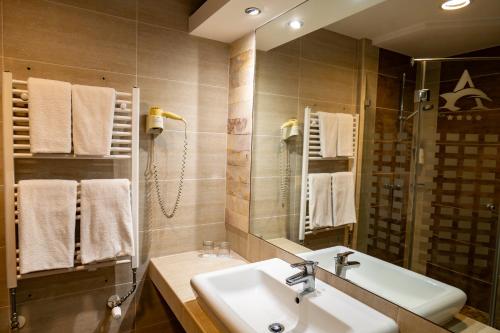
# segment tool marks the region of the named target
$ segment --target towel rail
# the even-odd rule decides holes
[[[22,158],[51,159],[55,158],[74,159],[131,159],[132,140],[116,139],[118,137],[132,136],[132,93],[122,92],[117,91],[116,94],[119,98],[116,99],[116,103],[112,134],[114,138],[111,142],[111,155],[99,157],[93,156],[75,155],[74,153],[64,154],[34,154],[30,152],[30,138],[29,133],[30,129],[29,118],[29,90],[18,87],[19,85],[26,86],[28,81],[18,80],[12,80],[11,86],[13,86],[8,96],[12,96],[10,104],[12,111],[10,114],[13,124],[12,128],[13,132],[12,139],[13,137],[14,158]]]
[[[2,78],[3,134],[4,204],[5,238],[6,266],[6,283],[10,293],[11,317],[11,328],[20,328],[23,322],[17,312],[16,291],[19,280],[70,272],[77,271],[92,270],[103,267],[130,263],[133,277],[133,288],[119,300],[124,300],[134,292],[136,285],[136,273],[138,265],[138,217],[139,165],[139,105],[140,95],[139,88],[133,88],[131,93],[127,92],[116,91],[116,100],[111,145],[111,156],[76,156],[72,153],[66,154],[31,154],[30,148],[29,93],[27,89],[27,81],[13,79],[11,73],[4,72]],[[89,264],[82,264],[80,258],[80,245],[77,238],[75,245],[75,265],[69,268],[41,271],[24,274],[19,274],[19,257],[18,234],[19,213],[17,203],[18,198],[16,181],[20,178],[16,173],[15,159],[54,159],[127,160],[129,167],[124,167],[126,162],[113,163],[115,176],[126,171],[131,181],[131,193],[133,232],[135,251],[134,255],[130,257],[121,257],[110,260]],[[80,220],[80,201],[78,198],[76,210],[76,222]]]
[[[306,107],[304,115],[303,152],[301,188],[301,195],[299,221],[299,241],[304,242],[306,234],[313,234],[317,232],[329,230],[346,229],[346,234],[352,230],[352,224],[336,227],[313,228],[310,223],[309,210],[308,212],[309,189],[308,179],[309,169],[309,163],[312,161],[347,161],[349,165],[348,167],[351,172],[356,173],[356,165],[358,140],[359,122],[359,115],[353,115],[353,129],[352,133],[353,137],[353,152],[352,156],[346,157],[324,158],[321,156],[320,147],[319,122],[318,113],[312,111],[310,107]]]

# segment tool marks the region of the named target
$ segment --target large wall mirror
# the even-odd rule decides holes
[[[310,0],[256,30],[257,56],[253,119],[251,206],[251,233],[303,258],[318,261],[321,267],[452,331],[461,331],[460,321],[468,319],[500,328],[500,299],[497,295],[500,251],[499,233],[500,181],[500,2],[496,0],[472,1],[463,8],[448,12],[440,6],[446,1],[377,0],[356,2],[359,8],[337,8],[338,1]]]

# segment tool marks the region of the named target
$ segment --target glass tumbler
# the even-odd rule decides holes
[[[202,256],[206,257],[210,257],[215,255],[215,246],[214,242],[209,240],[205,240],[204,242],[203,240]]]
[[[217,256],[222,257],[230,257],[230,242],[224,241],[222,242],[220,242],[218,248],[217,252]]]

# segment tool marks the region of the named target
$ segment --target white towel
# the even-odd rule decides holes
[[[337,157],[337,150],[338,128],[338,119],[337,114],[331,113],[322,112],[318,112],[319,129],[320,141],[320,153],[323,158],[330,158]]]
[[[116,100],[116,93],[114,89],[110,88],[79,85],[72,85],[72,92],[73,122],[73,142],[75,155],[96,155],[103,156],[110,155],[114,113]]]
[[[27,82],[29,98],[30,149],[31,153],[71,153],[71,84],[67,82],[58,81],[35,78],[28,78]]]
[[[338,121],[337,125],[338,127],[337,136],[338,134],[337,141],[337,156],[348,157],[353,155],[353,121],[354,119],[352,114],[338,113],[337,116]]]
[[[308,174],[309,196],[309,202],[308,200],[310,223],[312,228],[324,227],[333,225],[332,210],[332,197],[331,178],[331,174],[327,173]]]
[[[355,198],[354,177],[352,172],[338,172],[331,174],[332,192],[333,226],[339,226],[351,223],[356,223]]]
[[[35,271],[72,267],[74,263],[76,210],[77,200],[77,182],[65,180],[25,180],[19,182],[18,192],[20,268],[20,273],[24,274]]]
[[[131,205],[130,192],[130,183],[128,179],[107,179],[102,180],[81,180],[81,203],[80,236],[81,258],[83,264],[134,254]]]

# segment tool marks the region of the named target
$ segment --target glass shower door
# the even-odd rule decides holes
[[[465,315],[488,324],[493,319],[497,280],[496,264],[498,252],[497,236],[498,228],[498,216],[496,209],[500,203],[500,61],[431,61],[418,62],[419,69],[417,77],[422,94],[430,93],[429,99],[416,96],[413,146],[412,183],[410,192],[412,223],[409,233],[408,258],[411,269],[461,289],[467,294],[467,305],[462,311]]]

